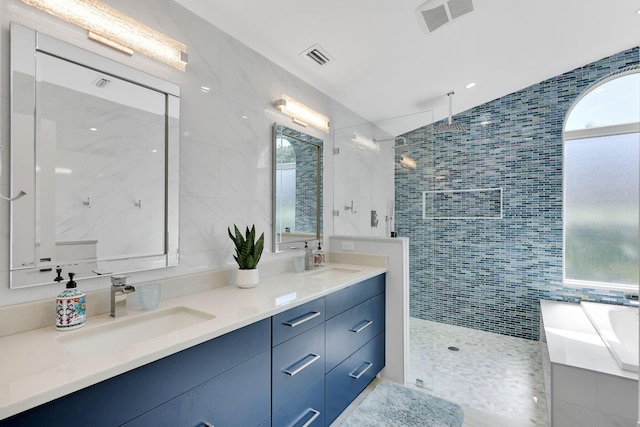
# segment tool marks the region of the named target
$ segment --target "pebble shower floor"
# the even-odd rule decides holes
[[[544,390],[542,362],[539,342],[413,318],[410,318],[410,362],[408,382],[415,385],[417,378],[422,380],[424,389],[431,394],[459,404],[465,412],[464,427],[548,427],[546,400]],[[448,350],[451,346],[457,347],[459,351]]]

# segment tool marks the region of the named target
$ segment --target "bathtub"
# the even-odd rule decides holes
[[[598,303],[586,302],[581,302],[580,304],[614,358],[620,367],[625,370],[638,372],[639,360],[639,315],[640,311],[638,307],[632,307]]]

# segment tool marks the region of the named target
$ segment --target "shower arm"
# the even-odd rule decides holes
[[[453,113],[452,106],[452,97],[455,93],[456,92],[452,91],[448,93],[447,94],[449,101],[449,109],[448,124],[451,125],[452,125],[452,117]]]

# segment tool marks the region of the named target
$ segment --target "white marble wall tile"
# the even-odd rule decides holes
[[[638,391],[638,381],[616,377],[611,375],[603,374],[598,374],[597,379],[597,409],[604,412],[632,420],[637,418],[638,414],[638,403],[637,399]]]
[[[295,253],[271,254],[271,128],[274,121],[280,121],[293,128],[297,126],[273,108],[273,101],[285,93],[330,116],[333,129],[368,122],[356,114],[255,52],[170,0],[104,0],[110,5],[151,27],[187,44],[190,62],[185,73],[138,54],[129,57],[87,40],[85,31],[26,5],[19,0],[0,0],[0,56],[4,67],[0,76],[0,143],[3,147],[3,172],[0,176],[0,190],[8,191],[9,97],[9,22],[14,21],[162,78],[176,82],[181,85],[181,132],[183,139],[180,152],[181,189],[180,200],[181,265],[173,268],[136,273],[132,275],[131,282],[156,280],[199,271],[215,270],[233,266],[231,243],[225,229],[234,223],[243,226],[254,224],[259,232],[266,232],[264,260],[290,257]],[[333,234],[333,157],[333,133],[327,134],[306,127],[305,132],[325,140],[324,234]],[[53,297],[61,291],[57,286],[9,291],[7,275],[0,275],[0,306]],[[0,271],[8,271],[9,221],[9,206],[0,201]],[[83,290],[90,291],[109,287],[109,279],[97,278],[80,282]],[[376,168],[365,168],[361,172],[368,173]],[[208,94],[202,91],[201,86],[209,87]],[[392,175],[388,184],[393,186]]]
[[[193,141],[183,137],[181,144],[180,194],[184,196],[209,197],[220,197],[220,165],[218,160],[220,155],[220,148],[218,147]]]
[[[571,367],[554,364],[552,367],[552,393],[554,401],[557,399],[587,407],[595,408],[597,405],[597,382],[596,378],[597,374],[594,372]]]

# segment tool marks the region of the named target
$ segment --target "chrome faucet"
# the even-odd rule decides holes
[[[111,289],[111,317],[119,317],[127,315],[127,294],[130,293],[135,292],[135,287],[131,285],[127,285],[126,282],[127,276],[112,276],[111,279],[112,284]]]

